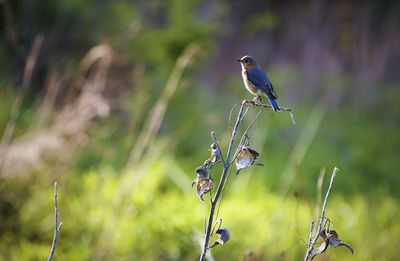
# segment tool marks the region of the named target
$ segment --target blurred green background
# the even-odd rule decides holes
[[[251,132],[252,144],[261,154],[260,160],[265,166],[247,168],[237,177],[229,177],[219,215],[233,237],[225,246],[213,248],[212,255],[217,260],[301,260],[305,253],[311,219],[318,217],[319,192],[316,185],[320,173],[325,173],[324,192],[334,165],[341,170],[336,178],[326,213],[343,239],[355,248],[354,256],[344,248],[330,249],[317,260],[398,260],[400,256],[399,188],[400,108],[400,5],[398,1],[270,1],[152,0],[143,1],[47,0],[2,0],[0,4],[0,136],[0,260],[45,260],[49,254],[53,233],[53,184],[56,179],[59,185],[59,218],[64,224],[58,241],[55,260],[196,260],[200,255],[204,218],[208,213],[208,195],[204,204],[199,201],[190,183],[195,179],[194,169],[209,157],[210,131],[215,130],[225,152],[229,138],[228,115],[234,103],[253,97],[244,89],[237,59],[246,54],[255,56],[268,73],[279,97],[280,105],[294,109],[297,125],[292,125],[288,114],[263,113]],[[218,179],[220,168],[214,168],[213,176]]]

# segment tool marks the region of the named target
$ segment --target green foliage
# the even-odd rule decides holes
[[[117,107],[107,119],[95,121],[83,134],[84,142],[62,159],[49,159],[22,177],[0,177],[0,260],[45,260],[49,252],[53,234],[53,180],[59,180],[59,218],[63,223],[54,260],[194,260],[198,258],[203,234],[203,224],[207,209],[197,198],[195,189],[189,186],[195,178],[194,170],[209,156],[210,131],[215,130],[225,152],[232,126],[227,119],[232,105],[243,98],[250,99],[240,81],[240,76],[227,76],[219,91],[207,86],[198,75],[203,66],[209,66],[205,53],[211,53],[216,37],[230,27],[217,22],[217,13],[228,6],[195,0],[143,1],[42,0],[26,3],[22,1],[9,1],[15,16],[19,40],[25,53],[37,34],[44,33],[47,41],[36,70],[40,77],[34,77],[16,124],[15,139],[34,132],[44,84],[39,79],[49,76],[42,73],[58,68],[65,68],[67,78],[77,70],[76,66],[90,47],[105,42],[111,46],[115,55],[106,92],[112,97],[118,91],[117,80],[124,81]],[[295,177],[287,195],[281,195],[282,171],[291,164],[290,156],[304,129],[311,110],[310,105],[321,93],[305,98],[301,89],[278,88],[282,106],[293,108],[297,124],[293,126],[288,115],[264,113],[254,126],[251,143],[261,154],[259,162],[265,167],[256,166],[242,171],[238,177],[230,176],[219,215],[232,236],[227,245],[215,247],[212,252],[217,260],[241,260],[245,256],[260,260],[300,260],[305,254],[310,222],[316,215],[316,182],[322,167],[329,173],[334,164],[340,168],[327,209],[327,214],[342,237],[356,249],[353,256],[344,249],[330,249],[320,259],[327,255],[334,260],[397,260],[400,228],[398,202],[399,198],[398,149],[400,145],[399,104],[400,98],[398,86],[384,86],[368,110],[360,110],[351,104],[329,107],[303,159],[294,163]],[[147,151],[154,149],[154,155],[128,167],[127,163],[139,135],[179,55],[192,42],[200,43],[204,52],[196,61],[197,67],[185,71],[177,92],[169,104],[158,135],[152,139]],[[0,43],[0,56],[4,58],[0,65],[0,129],[4,131],[18,91],[20,57],[13,54],[7,44]],[[273,11],[259,12],[245,21],[242,29],[252,37],[260,30],[274,31],[283,22]],[[295,65],[289,68],[271,66],[269,73],[276,86],[307,85],[306,75]],[[345,102],[355,80],[351,74],[327,73],[321,77],[321,85],[343,92]],[[214,167],[212,175],[217,178],[220,174],[220,167]],[[200,15],[203,7],[218,11]],[[55,116],[59,105],[56,101]]]
[[[171,157],[157,162],[148,169],[148,173],[138,185],[128,193],[123,205],[117,205],[116,200],[119,196],[119,178],[111,169],[100,171],[83,173],[79,175],[72,173],[62,179],[59,194],[60,219],[64,224],[57,249],[56,258],[60,260],[78,259],[83,260],[96,258],[130,260],[134,259],[159,260],[189,260],[196,259],[200,246],[203,217],[205,208],[190,189],[181,190],[168,173],[178,164]],[[250,253],[261,259],[297,260],[303,257],[310,221],[313,217],[315,203],[296,197],[283,198],[270,192],[259,180],[264,178],[245,170],[238,178],[229,180],[229,187],[219,216],[224,218],[224,226],[229,227],[232,237],[228,244],[214,249],[213,253],[218,260],[232,260]],[[368,260],[382,257],[381,249],[385,249],[385,256],[389,261],[396,258],[397,235],[400,231],[400,227],[397,218],[400,213],[396,205],[396,199],[384,192],[375,192],[376,199],[372,201],[358,195],[350,197],[341,196],[336,185],[333,192],[340,195],[330,198],[327,214],[334,222],[335,229],[356,248],[355,256],[351,256],[345,249],[328,250],[327,255],[334,259],[347,260]],[[47,183],[45,177],[35,181],[35,187],[25,184],[23,189],[19,184],[18,191],[29,189],[27,194],[18,202],[18,214],[13,218],[16,231],[2,234],[2,258],[11,257],[15,260],[45,259],[48,253],[52,235],[52,186]],[[10,199],[11,188],[16,189],[15,183],[10,183],[2,187],[2,206],[6,198]],[[12,243],[5,238],[15,238],[15,233],[19,235],[20,241]],[[248,186],[241,186],[245,179],[250,179]],[[346,178],[343,171],[337,179]],[[168,190],[161,189],[168,182]]]

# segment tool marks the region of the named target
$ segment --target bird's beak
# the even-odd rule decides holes
[[[242,62],[242,60],[240,59],[238,59],[235,61]]]

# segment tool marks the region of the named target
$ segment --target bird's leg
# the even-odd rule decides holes
[[[253,100],[252,100],[254,104],[259,104],[261,101],[261,96],[257,95],[255,96],[254,96]]]

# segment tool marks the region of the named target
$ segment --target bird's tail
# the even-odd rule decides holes
[[[280,109],[276,101],[273,97],[269,97],[269,95],[266,95],[266,96],[268,99],[270,103],[273,108],[274,111],[280,111]]]

